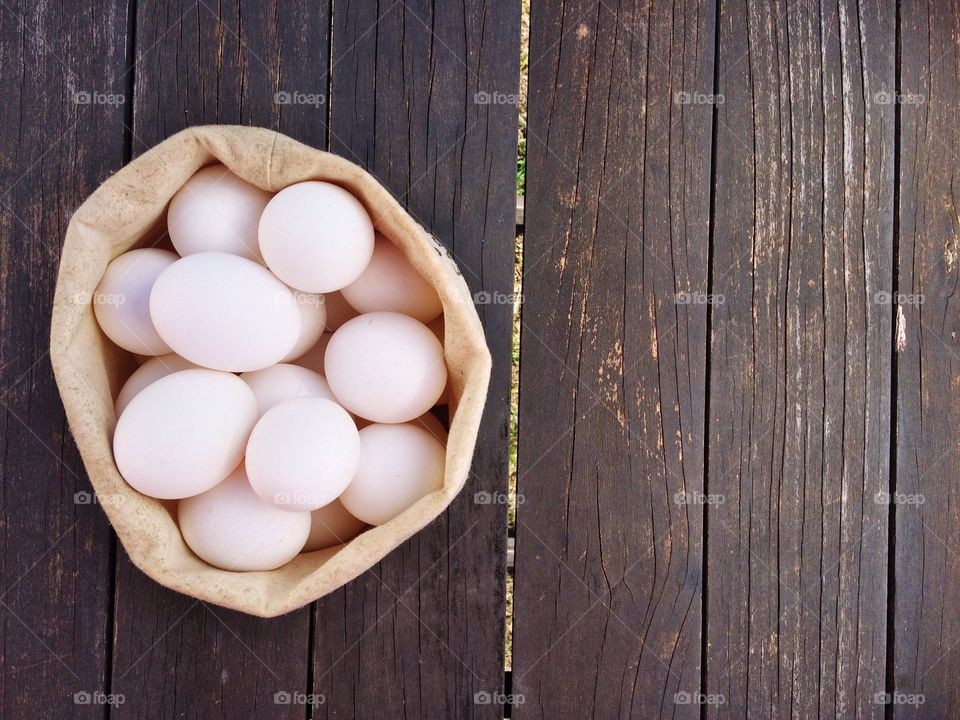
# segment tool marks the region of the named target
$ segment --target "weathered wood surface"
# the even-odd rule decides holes
[[[506,551],[506,508],[501,499],[506,493],[511,331],[514,225],[517,102],[484,104],[484,98],[516,97],[519,60],[519,7],[511,2],[436,3],[418,0],[399,4],[334,2],[330,149],[368,168],[451,251],[472,291],[491,300],[477,305],[494,361],[491,387],[471,475],[462,493],[444,515],[361,578],[317,603],[313,674],[315,691],[327,697],[313,717],[400,718],[502,718],[504,584]]]
[[[522,307],[518,482],[513,664],[514,717],[699,717],[700,706],[674,702],[700,690],[703,553],[703,476],[707,307],[700,299],[707,291],[711,107],[687,101],[712,92],[715,32],[713,3],[583,3],[535,3],[531,18],[527,191],[524,245],[524,302]]]
[[[0,155],[0,476],[2,480],[0,536],[0,718],[60,717],[103,718],[103,706],[82,702],[106,688],[110,653],[112,534],[100,508],[89,503],[90,486],[67,426],[49,362],[50,315],[61,243],[71,214],[80,202],[124,162],[123,104],[93,101],[93,94],[125,94],[124,61],[126,50],[127,8],[124,2],[103,2],[95,16],[77,4],[49,5],[15,1],[0,5],[0,126],[3,137]]]
[[[891,305],[880,294],[892,291],[893,105],[876,100],[894,92],[894,3],[842,3],[819,14],[812,6],[722,2],[717,92],[725,98],[717,113],[713,292],[724,301],[712,306],[708,492],[719,500],[708,508],[708,540],[706,693],[708,717],[883,717],[885,708],[874,697],[885,690],[888,507],[876,497],[889,489]]]
[[[502,717],[507,442],[519,9],[514,2],[128,2],[86,7],[73,3],[0,2],[0,410],[0,529],[0,716],[13,718]],[[682,0],[534,3],[531,31],[517,543],[512,688],[514,717],[951,717],[960,712],[960,543],[956,534],[960,367],[957,310],[960,5],[948,2],[823,3]],[[495,360],[490,400],[469,485],[448,513],[361,578],[313,606],[274,620],[260,620],[197,603],[153,584],[130,564],[96,505],[84,503],[89,484],[65,423],[47,358],[49,316],[61,240],[72,209],[121,164],[185,126],[208,122],[257,124],[339,153],[371,169],[455,255],[472,290],[489,292],[480,310]],[[99,693],[122,693],[124,705],[105,707]],[[276,692],[301,693],[292,704],[275,703]]]
[[[157,586],[134,568],[115,542],[97,507],[74,503],[74,492],[90,489],[66,426],[46,358],[50,304],[57,268],[58,246],[71,212],[111,171],[184,126],[206,123],[244,123],[274,128],[319,148],[339,136],[337,151],[373,169],[456,255],[472,288],[507,295],[512,282],[516,105],[479,105],[465,88],[515,94],[519,47],[519,9],[469,3],[462,9],[435,11],[427,4],[383,8],[339,5],[332,75],[329,3],[121,3],[93,14],[76,6],[4,6],[0,13],[6,122],[3,161],[3,403],[4,551],[2,684],[4,717],[304,717],[303,695],[324,695],[312,716],[433,717],[437,713],[499,717],[497,702],[475,704],[475,693],[494,694],[502,688],[505,506],[473,504],[473,492],[504,493],[506,486],[510,305],[481,307],[496,363],[488,414],[470,487],[449,514],[347,591],[320,604],[273,620],[259,620],[199,603]],[[72,102],[72,91],[126,94],[125,103],[85,107]],[[122,695],[122,706],[74,705],[74,692]],[[300,95],[293,103],[277,102],[277,92]],[[336,98],[338,131],[327,126]],[[291,704],[274,702],[278,692],[295,696]],[[393,64],[404,46],[405,63]]]
[[[899,306],[902,312],[896,329],[897,417],[895,565],[896,571],[893,635],[893,686],[896,718],[955,718],[960,712],[960,530],[958,523],[960,439],[960,319],[956,297],[960,246],[960,62],[957,51],[960,40],[960,6],[956,2],[926,3],[902,2],[900,10],[900,151],[898,168]]]

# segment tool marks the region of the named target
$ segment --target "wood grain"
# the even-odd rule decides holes
[[[884,717],[875,695],[885,690],[887,506],[876,496],[889,490],[891,307],[880,294],[892,291],[893,105],[875,98],[894,90],[894,4],[839,3],[837,8],[758,2],[722,2],[717,91],[725,97],[718,110],[713,292],[725,300],[712,307],[708,493],[722,500],[709,508],[706,664],[707,717]]]
[[[334,3],[331,110],[331,150],[368,168],[455,257],[472,291],[489,293],[490,302],[477,305],[494,362],[490,391],[469,481],[448,512],[359,579],[317,603],[313,678],[315,691],[327,699],[313,717],[408,718],[502,718],[503,662],[507,463],[513,261],[519,23],[519,4],[512,2],[431,3],[422,0],[403,3]],[[497,97],[486,105],[480,93]]]
[[[956,2],[901,4],[900,61],[899,254],[899,321],[897,327],[897,471],[895,611],[894,616],[894,718],[954,717],[960,713],[960,690],[956,681],[960,670],[960,533],[957,510],[960,491],[957,482],[960,417],[960,316],[957,309],[958,255],[960,248],[960,110],[957,45],[960,34],[960,7]]]
[[[328,32],[328,6],[302,3],[281,7],[252,2],[201,3],[174,2],[140,3],[136,19],[136,76],[133,112],[133,149],[135,155],[185,127],[204,123],[251,124],[280,130],[314,146],[325,148]],[[250,717],[303,718],[308,687],[310,615],[307,608],[267,621],[201,603],[158,586],[137,570],[121,550],[117,561],[116,618],[112,686],[128,698],[115,717],[162,718],[176,717],[223,718]],[[288,104],[275,102],[278,91],[320,96],[324,102]]]
[[[67,427],[49,361],[50,313],[62,240],[73,209],[123,162],[123,104],[113,96],[124,94],[126,3],[102,2],[96,17],[73,3],[4,2],[0,8],[0,123],[4,136],[0,159],[0,478],[0,712],[2,718],[101,718],[105,707],[93,701],[93,694],[108,691],[111,535],[102,510],[91,502],[91,487]]]
[[[712,90],[715,30],[713,3],[688,2],[616,3],[577,2],[534,4],[531,24],[527,187],[521,349],[517,524],[513,689],[523,702],[513,708],[516,718],[593,717],[699,717],[700,707],[688,701],[700,688],[705,383],[711,107],[699,101]]]

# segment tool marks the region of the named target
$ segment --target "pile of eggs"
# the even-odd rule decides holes
[[[201,169],[171,198],[166,227],[174,250],[147,248],[128,251],[110,262],[93,298],[96,318],[107,338],[145,361],[125,382],[117,398],[113,451],[118,470],[129,486],[150,497],[178,502],[175,514],[184,540],[197,556],[214,566],[233,571],[270,570],[285,564],[297,555],[345,543],[371,525],[382,525],[443,484],[446,430],[432,409],[444,402],[447,374],[442,343],[442,306],[435,290],[411,265],[400,248],[377,232],[363,204],[343,187],[320,181],[300,182],[273,194],[247,183],[220,164]]]

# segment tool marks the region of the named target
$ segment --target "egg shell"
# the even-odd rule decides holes
[[[361,202],[346,190],[334,184],[320,181],[308,181],[292,185],[278,192],[265,207],[259,223],[259,240],[261,253],[267,265],[274,274],[290,286],[309,293],[325,293],[339,290],[353,281],[363,272],[373,254],[374,240],[373,224]]]
[[[325,330],[326,314],[325,299],[323,295],[305,293],[298,291],[292,291],[295,302],[300,313],[301,327],[299,336],[292,349],[281,361],[289,362],[303,355],[317,343]]]
[[[382,525],[397,516],[421,498],[443,487],[445,462],[445,450],[442,444],[425,429],[411,423],[397,424],[376,424],[363,428],[360,432],[361,451],[359,466],[352,480],[340,498],[345,508],[353,515],[371,525]]]
[[[214,566],[230,571],[262,571],[274,569],[287,563],[301,551],[311,531],[311,517],[309,512],[287,512],[262,501],[251,488],[243,467],[239,467],[223,481],[200,495],[179,502],[178,521],[185,542],[201,559]]]
[[[197,367],[195,364],[173,353],[150,358],[135,371],[130,376],[121,389],[115,402],[115,412],[118,417],[133,398],[146,387],[155,381],[174,372]]]
[[[319,397],[336,401],[324,377],[318,373],[297,365],[281,363],[256,371],[244,373],[240,376],[250,387],[256,397],[260,416],[281,402],[299,397]]]
[[[241,179],[220,163],[201,169],[190,178],[172,198],[167,212],[167,227],[172,244],[182,257],[201,252],[225,252],[261,262],[257,230],[260,217],[272,194]]]
[[[292,350],[301,333],[301,314],[292,292],[263,266],[248,259],[225,253],[206,252],[190,255],[175,262],[156,279],[150,298],[150,313],[158,332],[176,353],[200,366],[220,370],[238,372],[258,370],[278,362]]]
[[[152,289],[158,276],[175,263],[177,257],[174,253],[154,248],[130,250],[110,262],[92,298],[94,312],[98,323],[108,338],[121,348],[137,354],[153,356],[169,353],[171,349],[158,332],[151,318],[149,304]]]
[[[350,482],[356,470],[360,453],[359,435],[353,420],[345,410],[333,401],[316,397],[301,397],[279,403],[266,412],[255,425],[247,444],[246,468],[253,490],[265,501],[289,510],[312,510],[333,502]]]
[[[120,474],[133,488],[146,495],[162,499],[186,498],[204,492],[226,478],[241,461],[247,439],[258,417],[257,402],[248,385],[236,375],[207,369],[187,369],[167,375],[151,383],[132,399],[118,419],[113,439],[114,455]]]
[[[325,376],[335,396],[344,407],[359,416],[375,422],[398,423],[415,419],[435,405],[446,385],[447,373],[442,346],[432,332],[423,324],[407,316],[389,312],[375,312],[362,315],[349,321],[336,331],[328,344],[324,360]]]
[[[328,504],[311,512],[311,531],[302,552],[309,552],[339,545],[347,542],[357,536],[366,526],[364,522],[351,515],[338,499]]]
[[[428,323],[442,314],[441,300],[431,284],[425,280],[407,259],[402,250],[378,232],[375,237],[375,246],[370,262],[358,278],[340,291],[342,295],[350,305],[362,313],[378,311],[390,311],[408,315],[424,323]]]

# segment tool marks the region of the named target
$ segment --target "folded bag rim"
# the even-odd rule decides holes
[[[69,425],[94,491],[132,562],[157,583],[197,599],[260,617],[274,617],[304,606],[351,581],[439,516],[463,487],[468,477],[490,378],[491,359],[480,320],[467,285],[450,253],[427,232],[371,174],[344,158],[308,146],[272,130],[246,126],[198,126],[181,131],[151,148],[102,183],[74,213],[66,231],[52,310],[50,342],[51,361]],[[443,487],[418,501],[399,516],[339,547],[300,555],[279,569],[259,572],[231,572],[208,565],[189,550],[164,503],[136,492],[122,479],[112,457],[113,400],[129,364],[129,356],[104,338],[95,321],[91,299],[109,261],[124,251],[155,241],[162,232],[168,199],[198,170],[217,161],[245,180],[271,192],[304,180],[326,180],[343,186],[363,201],[377,228],[398,245],[416,269],[436,287],[444,309],[444,350],[449,374],[451,416]]]

